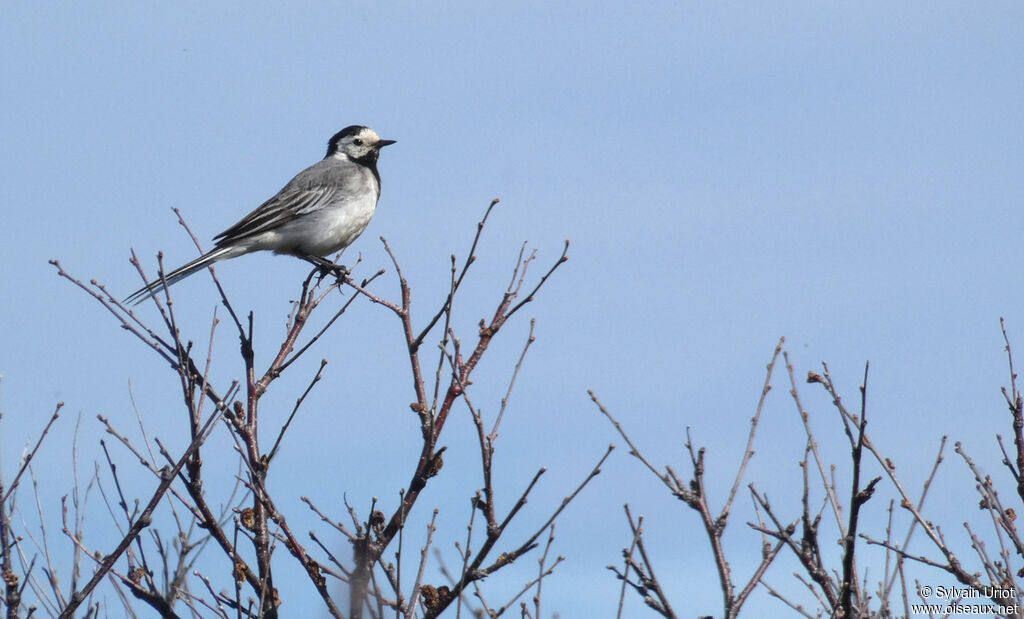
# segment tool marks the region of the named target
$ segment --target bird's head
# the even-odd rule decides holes
[[[353,125],[341,130],[330,139],[326,157],[336,156],[345,157],[358,162],[369,163],[376,162],[380,148],[395,143],[395,140],[382,140],[375,131],[366,126]]]

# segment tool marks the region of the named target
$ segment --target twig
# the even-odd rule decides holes
[[[727,499],[718,518],[724,522],[728,516],[749,462],[754,454],[753,445],[761,414],[769,392],[772,388],[771,381],[775,365],[785,342],[785,337],[780,337],[766,370],[766,374],[760,397],[753,418],[751,419],[750,430],[743,457]]]
[[[297,400],[285,423],[281,428],[271,450],[267,456],[267,462],[272,461],[277,452],[285,433],[289,427],[304,400],[312,390],[315,385],[321,380],[323,370],[327,364],[327,360],[323,358],[316,373],[304,391]]]
[[[873,494],[875,485],[880,481],[881,477],[873,478],[864,489],[860,489],[861,458],[864,442],[864,432],[866,425],[866,397],[868,370],[869,365],[865,363],[864,381],[860,387],[861,399],[861,411],[856,440],[852,455],[853,470],[849,521],[847,527],[847,532],[844,542],[842,584],[839,597],[839,606],[840,616],[848,618],[854,617],[853,605],[855,594],[859,603],[860,599],[857,584],[857,576],[854,562],[856,537],[860,510]]]
[[[442,306],[417,336],[412,341],[412,350],[416,351],[440,318],[450,312],[455,295],[462,283],[471,264],[475,263],[476,257],[475,252],[487,220],[493,209],[501,201],[495,198],[491,202],[477,225],[477,229],[461,272],[458,277],[454,279],[446,299]]]
[[[219,410],[210,416],[203,429],[192,441],[184,453],[174,466],[163,470],[160,484],[143,511],[133,524],[126,535],[112,552],[106,555],[90,581],[80,590],[73,593],[66,606],[59,615],[59,619],[70,619],[81,604],[112,568],[119,557],[142,531],[151,524],[153,512],[178,473],[192,454],[203,442],[214,425],[220,418],[223,411]],[[74,539],[72,532],[65,528],[65,534]]]
[[[18,471],[10,485],[0,500],[0,505],[5,504],[19,484],[21,477],[32,461],[54,423],[56,422],[64,405],[63,401],[58,403],[48,422],[40,434],[33,448],[23,459]]]

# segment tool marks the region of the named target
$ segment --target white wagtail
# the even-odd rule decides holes
[[[375,211],[381,189],[377,162],[380,149],[396,142],[392,140],[383,140],[369,127],[353,125],[341,130],[330,139],[325,158],[299,173],[276,194],[234,225],[215,237],[216,244],[214,249],[137,291],[124,300],[128,303],[138,303],[156,294],[168,286],[216,262],[260,250],[271,250],[276,253],[293,255],[330,269],[335,268],[333,264],[323,258],[348,246],[366,229]]]

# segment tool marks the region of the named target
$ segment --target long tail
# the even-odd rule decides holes
[[[126,298],[123,302],[137,305],[157,294],[169,286],[218,261],[237,256],[246,252],[237,246],[225,246],[213,250],[165,275],[163,279],[157,279]]]

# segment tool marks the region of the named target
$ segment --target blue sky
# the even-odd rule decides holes
[[[125,296],[140,285],[126,258],[134,247],[152,273],[159,249],[176,265],[195,255],[170,210],[176,206],[204,242],[230,225],[322,155],[327,138],[346,124],[366,124],[399,143],[382,154],[383,196],[369,231],[348,251],[372,270],[390,266],[377,238],[387,236],[412,284],[420,321],[441,301],[451,252],[463,256],[489,199],[500,198],[455,326],[469,337],[477,320],[492,310],[523,240],[539,250],[538,267],[556,259],[563,239],[571,239],[570,260],[498,344],[478,376],[476,402],[494,412],[532,316],[537,333],[498,445],[500,473],[513,493],[542,465],[550,470],[523,525],[527,530],[585,474],[609,442],[620,442],[585,396],[593,388],[654,460],[686,471],[685,426],[708,448],[714,499],[726,494],[774,343],[784,334],[798,377],[825,359],[851,402],[869,359],[870,430],[912,488],[920,485],[942,434],[964,442],[989,472],[1000,474],[993,434],[1010,432],[999,388],[1007,379],[998,318],[1024,351],[1024,289],[1019,285],[1024,142],[1024,10],[1019,3],[870,2],[853,5],[643,2],[609,6],[540,2],[503,6],[346,3],[9,4],[0,9],[0,201],[3,205],[0,284],[0,444],[5,474],[59,399],[69,412],[41,456],[63,464],[75,415],[83,416],[78,458],[99,459],[97,413],[133,429],[132,394],[151,433],[180,441],[182,428],[174,378],[157,358],[119,329],[100,307],[53,273],[48,258]],[[395,495],[407,478],[416,433],[396,320],[363,302],[265,406],[286,411],[322,356],[332,362],[285,446],[278,478],[299,531],[315,526],[296,497],[305,493],[336,509],[343,493],[358,504]],[[557,552],[568,557],[546,590],[547,610],[574,616],[612,616],[617,587],[604,568],[629,541],[620,505],[646,513],[660,570],[679,606],[704,615],[720,612],[716,580],[698,522],[620,449],[560,523]],[[286,258],[258,254],[225,263],[217,271],[237,306],[255,311],[265,365],[306,266]],[[780,373],[762,427],[752,480],[783,503],[796,484],[803,440]],[[450,476],[435,485],[450,562],[476,481],[474,441],[464,414],[448,439]],[[207,277],[197,276],[175,287],[184,330],[204,346],[217,297]],[[846,463],[827,399],[809,386],[803,389],[837,465]],[[222,327],[216,342],[221,382],[237,377],[236,339]],[[728,542],[737,553],[757,551],[744,514],[733,519]],[[966,517],[962,497],[931,504],[952,533]],[[40,474],[55,499],[69,489],[69,469],[48,466]],[[957,493],[972,487],[951,457],[940,480]],[[792,586],[789,570],[780,563],[769,580]],[[782,613],[779,603],[762,596],[751,602]],[[135,486],[146,496],[150,481],[139,475]]]

